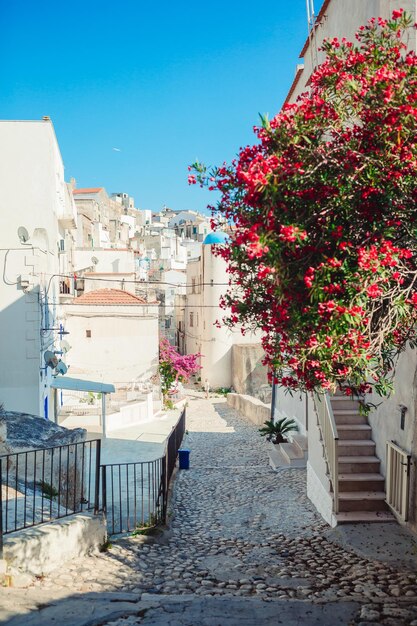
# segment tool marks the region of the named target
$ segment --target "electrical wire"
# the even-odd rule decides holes
[[[121,283],[123,280],[124,284],[132,284],[145,286],[150,284],[155,285],[163,285],[180,288],[207,286],[233,286],[228,283],[220,282],[214,282],[186,283],[174,283],[163,281],[154,281],[150,280],[146,281],[108,278],[96,278],[93,276],[77,276],[77,280],[92,280],[100,282],[110,282]],[[74,274],[64,274],[58,273],[50,275],[44,273],[43,276],[51,276],[48,284],[47,293],[49,290],[51,281],[55,277],[74,279]],[[39,276],[35,274],[34,276]]]

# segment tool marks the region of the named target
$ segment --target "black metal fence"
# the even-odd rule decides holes
[[[87,510],[98,511],[99,495],[97,477],[99,472],[101,443],[99,439],[83,442],[27,451],[0,456],[0,536],[9,533]]]
[[[167,439],[164,456],[154,461],[101,465],[101,440],[95,440],[5,455],[0,457],[0,553],[1,557],[3,535],[84,511],[103,511],[107,518],[108,533],[111,535],[133,530],[138,527],[153,526],[166,520],[168,488],[185,430],[186,413],[184,408],[178,421]]]
[[[164,456],[154,461],[101,465],[101,481],[102,507],[105,512],[107,520],[107,527],[109,535],[117,534],[166,522],[167,503],[169,483],[175,466],[178,453],[185,431],[186,412],[184,408],[180,417],[167,439]]]
[[[168,485],[170,480],[175,466],[179,448],[180,448],[185,432],[186,413],[186,409],[184,408],[177,423],[170,434],[167,441],[165,454],[167,463],[167,477]]]

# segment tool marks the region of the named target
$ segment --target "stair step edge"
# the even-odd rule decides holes
[[[380,459],[378,457],[374,456],[339,456],[338,461],[342,463],[380,463]]]
[[[367,522],[396,522],[394,515],[388,511],[370,511],[368,512],[342,512],[337,514],[336,517],[337,523]]]
[[[379,481],[383,482],[385,479],[381,474],[373,473],[359,473],[355,474],[339,474],[339,480],[346,480],[367,481],[365,480],[374,481]]]
[[[295,444],[291,443],[281,443],[280,446],[281,452],[290,459],[294,458],[295,459],[300,459],[304,456],[303,452],[301,448]]]
[[[377,492],[375,491],[357,491],[355,492],[339,492],[339,499],[346,500],[361,500],[359,499],[368,500],[384,500],[385,502],[386,495],[384,491]]]

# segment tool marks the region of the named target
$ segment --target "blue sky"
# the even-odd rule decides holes
[[[175,209],[202,209],[213,199],[208,192],[187,185],[187,165],[196,158],[211,165],[231,160],[241,146],[253,142],[252,126],[258,123],[258,112],[273,114],[278,111],[293,79],[299,53],[307,35],[305,0],[265,0],[258,2],[243,0],[213,0],[209,3],[127,0],[73,0],[69,2],[50,0],[0,0],[2,35],[0,39],[0,118],[5,119],[38,119],[48,114],[53,120],[64,162],[66,179],[75,177],[78,187],[104,186],[108,192],[125,191],[134,196],[137,207],[158,211],[164,204]],[[322,3],[316,2],[316,13]]]

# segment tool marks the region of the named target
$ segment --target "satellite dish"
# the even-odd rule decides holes
[[[22,226],[21,225],[18,229],[17,233],[20,241],[22,242],[20,243],[26,243],[29,239],[29,234],[26,228]]]
[[[57,374],[60,374],[64,375],[67,373],[68,369],[68,368],[64,362],[63,361],[59,361],[56,366],[56,370]]]
[[[60,345],[61,349],[64,354],[68,352],[71,348],[70,344],[65,340],[62,340],[60,343]]]
[[[93,256],[91,259],[92,263],[95,265],[97,265],[99,263],[99,259],[97,257]]]
[[[47,367],[55,368],[58,364],[58,359],[56,355],[51,351],[47,350],[44,354],[44,359]]]

